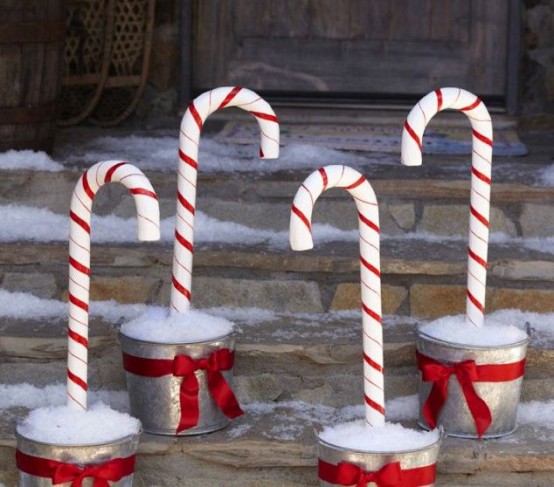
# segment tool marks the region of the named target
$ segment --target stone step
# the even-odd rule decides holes
[[[461,180],[414,179],[389,179],[375,179],[374,187],[380,203],[381,230],[384,234],[395,236],[418,231],[441,235],[467,235],[469,194],[469,181]],[[276,176],[246,175],[217,175],[199,176],[197,209],[211,217],[265,230],[288,231],[291,202],[300,184],[309,172],[294,172]],[[554,197],[554,188],[529,186],[518,182],[493,185],[491,217],[491,232],[500,232],[510,236],[541,237],[554,235],[554,224],[550,218]],[[0,170],[0,204],[14,204],[47,208],[56,213],[66,214],[74,184],[81,173],[68,171],[56,173],[29,171],[6,172]],[[337,190],[326,193],[315,208],[313,222],[332,225],[342,230],[357,229],[357,217],[355,206],[346,192]],[[134,202],[119,185],[112,185],[100,192],[95,200],[94,211],[100,215],[112,214],[131,219],[135,214]],[[159,195],[162,218],[174,217],[175,212],[176,179],[172,173],[147,172]]]
[[[285,248],[273,248],[263,245],[245,247],[199,244],[195,252],[193,285],[194,305],[201,308],[218,306],[249,307],[296,312],[314,312],[357,308],[359,304],[359,278],[358,245],[353,242],[319,244],[314,251],[294,252]],[[467,261],[464,241],[419,241],[390,239],[382,247],[383,310],[385,314],[395,314],[434,317],[464,312]],[[167,304],[170,292],[169,279],[173,244],[167,242],[159,244],[94,245],[92,262],[93,274],[91,294],[93,300],[116,300],[122,303],[152,303]],[[516,307],[526,311],[554,312],[553,288],[554,270],[551,254],[518,246],[492,244],[489,255],[487,311]],[[17,242],[1,245],[0,284],[4,290],[30,292],[45,298],[66,299],[67,287],[67,247],[58,243]]]
[[[294,402],[279,404],[253,404],[246,407],[246,415],[237,419],[225,430],[200,437],[178,439],[144,434],[140,442],[135,485],[168,487],[178,485],[210,486],[215,485],[261,485],[269,487],[318,485],[316,469],[317,457],[315,431],[320,429],[322,424],[334,424],[344,420],[335,409]],[[554,452],[552,448],[552,431],[535,424],[523,424],[511,435],[502,439],[479,441],[446,437],[441,448],[438,467],[438,486],[474,485],[487,486],[497,485],[518,486],[527,484],[540,487],[550,486],[554,480]],[[0,428],[0,481],[15,486],[17,476],[14,459],[15,440],[13,436],[13,421],[25,413],[23,409],[3,415]],[[402,422],[411,427],[417,427],[413,421]]]
[[[245,402],[257,401],[296,400],[321,403],[337,407],[349,406],[359,393],[361,377],[361,322],[357,313],[305,314],[275,314],[258,311],[248,318],[235,316],[237,340],[237,356],[235,370],[235,385],[239,398]],[[67,326],[64,319],[56,319],[45,322],[3,319],[0,323],[0,349],[5,362],[0,364],[0,375],[8,383],[30,382],[40,387],[64,380],[67,349]],[[386,395],[390,398],[417,393],[417,372],[415,362],[413,330],[414,321],[406,323],[401,317],[385,317],[384,356],[386,368]],[[117,328],[96,317],[91,322],[90,341],[91,359],[90,364],[91,388],[118,390],[126,388],[117,335]],[[554,396],[554,337],[541,330],[533,330],[522,394],[523,400],[547,400]]]

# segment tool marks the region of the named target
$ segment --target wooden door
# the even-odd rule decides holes
[[[196,0],[193,12],[193,43],[192,86],[195,92],[222,85],[236,84],[246,86],[263,93],[278,94],[291,98],[343,96],[363,98],[414,99],[439,86],[460,86],[490,99],[505,100],[507,91],[508,49],[510,32],[510,0]]]

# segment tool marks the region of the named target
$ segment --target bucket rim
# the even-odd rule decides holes
[[[422,331],[421,328],[426,323],[416,324],[414,332],[416,336],[420,337],[424,340],[448,346],[452,348],[485,351],[489,351],[501,349],[508,349],[528,345],[530,338],[529,336],[521,340],[509,344],[497,345],[472,345],[447,341],[437,338]]]
[[[319,432],[316,436],[319,443],[326,447],[341,451],[375,455],[389,455],[422,452],[433,447],[441,445],[446,436],[446,434],[441,426],[432,430],[426,430],[429,431],[438,431],[438,439],[432,443],[423,447],[406,450],[396,451],[370,451],[358,449],[342,447],[321,439]]]
[[[227,334],[216,336],[209,339],[205,339],[197,341],[179,342],[155,342],[157,341],[139,339],[128,335],[119,330],[119,337],[122,337],[126,340],[141,344],[158,345],[174,346],[187,345],[210,344],[214,342],[223,340],[227,338],[235,338],[235,332],[234,330]]]
[[[131,442],[135,439],[140,437],[144,432],[142,427],[135,433],[123,436],[110,441],[92,443],[70,444],[51,443],[33,439],[24,435],[18,431],[18,424],[15,429],[15,435],[17,440],[21,439],[28,442],[40,445],[52,447],[69,448],[97,447],[120,444]]]

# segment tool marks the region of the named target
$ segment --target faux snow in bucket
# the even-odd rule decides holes
[[[415,487],[435,485],[436,466],[442,435],[438,430],[427,432],[407,429],[397,424],[385,423],[381,298],[379,220],[377,200],[370,184],[360,173],[347,166],[326,166],[313,173],[305,180],[294,199],[291,212],[290,235],[291,246],[295,250],[306,250],[312,248],[311,221],[313,208],[317,199],[325,190],[336,187],[346,189],[354,198],[358,209],[360,236],[360,262],[362,293],[364,392],[365,405],[365,419],[325,429],[318,437],[318,473],[321,485],[366,486],[373,483],[379,486]]]
[[[472,438],[509,435],[515,428],[521,385],[524,373],[528,337],[520,329],[504,326],[485,326],[485,304],[489,226],[492,153],[492,123],[487,109],[480,99],[467,91],[456,88],[441,88],[427,95],[414,107],[408,116],[403,132],[401,160],[404,165],[420,165],[422,161],[422,138],[426,125],[435,114],[444,109],[456,109],[466,114],[471,121],[473,141],[472,156],[467,295],[465,318],[453,319],[421,327],[417,331],[417,362],[421,372],[420,401],[421,406],[420,423],[426,427],[443,426],[447,434]]]
[[[159,240],[159,210],[157,197],[147,178],[137,168],[124,162],[106,161],[97,164],[83,174],[74,190],[70,214],[71,223],[69,257],[69,305],[67,406],[34,410],[16,429],[17,442],[16,461],[19,472],[19,485],[27,487],[47,487],[58,485],[77,487],[84,485],[99,487],[132,485],[136,453],[141,427],[139,421],[126,414],[115,411],[100,403],[87,408],[88,370],[88,340],[90,268],[90,230],[92,201],[99,188],[108,182],[119,182],[125,185],[133,195],[136,203],[138,216],[138,234],[140,240]]]
[[[181,126],[179,152],[178,191],[170,309],[168,313],[158,312],[157,318],[145,316],[121,328],[122,349],[132,413],[140,418],[146,432],[175,435],[191,435],[205,433],[223,428],[228,424],[228,420],[240,415],[242,411],[232,391],[231,382],[234,360],[234,339],[231,334],[232,325],[224,320],[190,311],[198,156],[201,130],[207,117],[217,110],[234,106],[244,109],[257,119],[261,132],[260,157],[269,159],[279,157],[279,127],[277,119],[269,104],[253,91],[239,87],[223,87],[206,92],[194,100],[185,113]]]

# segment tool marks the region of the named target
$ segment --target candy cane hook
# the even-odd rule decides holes
[[[375,194],[371,186],[364,176],[350,167],[339,165],[331,165],[314,172],[307,178],[297,192],[292,205],[290,225],[290,242],[293,250],[305,250],[313,248],[311,229],[312,212],[316,200],[325,190],[336,187],[346,189],[354,199],[358,210],[360,241],[360,258],[363,337],[365,416],[367,426],[385,426],[383,363],[383,349],[382,326],[379,221],[378,206]]]
[[[87,409],[87,396],[88,342],[91,228],[92,204],[97,191],[105,184],[113,182],[120,183],[127,187],[133,196],[137,207],[138,227],[138,239],[144,241],[154,241],[160,239],[159,208],[157,196],[149,181],[143,173],[134,166],[125,162],[113,161],[104,161],[94,165],[81,176],[73,192],[70,209],[69,279],[68,361],[67,384],[68,405],[77,408]]]
[[[171,295],[171,311],[181,313],[190,310],[193,258],[194,222],[196,199],[196,191],[198,164],[198,154],[201,130],[205,121],[212,112],[228,107],[237,107],[246,110],[258,120],[261,133],[260,157],[268,159],[278,158],[279,152],[279,126],[277,118],[269,104],[253,91],[238,87],[220,87],[202,94],[191,103],[182,119],[179,144],[179,159],[177,207]]]
[[[478,97],[467,91],[456,88],[440,88],[422,98],[411,111],[405,123],[402,137],[401,160],[404,165],[413,166],[422,164],[422,137],[427,124],[434,115],[443,109],[455,109],[464,112],[471,122],[473,144],[472,153],[468,264],[467,296],[466,305],[466,321],[480,328],[484,324],[489,228],[493,134],[491,118],[485,105]]]

